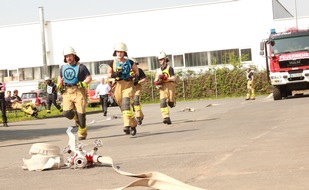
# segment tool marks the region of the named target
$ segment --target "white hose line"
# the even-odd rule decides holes
[[[111,157],[103,157],[99,156],[93,159],[95,160],[95,159],[102,164],[106,164],[112,166],[113,169],[118,173],[122,175],[128,176],[130,177],[141,178],[141,179],[134,181],[127,185],[123,187],[114,189],[115,190],[122,190],[131,187],[135,187],[139,186],[146,187],[150,187],[155,189],[168,190],[206,190],[201,188],[200,188],[189,185],[182,182],[166,175],[159,172],[150,172],[137,174],[133,174],[128,172],[122,171],[115,167],[113,161]]]

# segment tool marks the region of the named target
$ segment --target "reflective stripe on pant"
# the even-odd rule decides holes
[[[135,93],[134,100],[133,104],[135,112],[135,117],[137,117],[144,118],[144,117],[141,107],[140,101],[142,86],[139,84],[135,86]]]
[[[80,126],[81,128],[85,128],[86,126],[86,117],[77,118],[80,116],[78,115],[82,115],[86,113],[86,89],[84,88],[79,88],[76,86],[72,86],[74,87],[66,87],[66,89],[64,93],[63,94],[63,115],[66,116],[65,114],[66,114],[69,112],[76,111],[77,113],[74,118],[72,117],[70,117],[81,124]],[[80,119],[81,121],[78,120]]]
[[[129,81],[121,80],[120,81],[116,81],[116,82],[112,89],[113,93],[114,94],[116,103],[117,103],[121,110],[123,115],[123,118],[124,126],[136,127],[137,123],[135,119],[131,107],[132,109],[131,105],[133,101],[133,96],[135,91],[134,88],[133,81]]]
[[[247,96],[248,100],[250,98],[255,98],[255,92],[254,87],[252,81],[248,81],[247,84]]]
[[[160,89],[160,110],[163,118],[169,117],[169,110],[167,106],[167,104],[170,102],[174,102],[172,103],[176,104],[176,95],[175,97],[176,90],[176,86],[175,82],[168,82],[166,83],[162,83],[162,87]]]

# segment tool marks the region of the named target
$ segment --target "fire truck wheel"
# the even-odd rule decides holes
[[[273,99],[276,100],[281,100],[282,98],[281,92],[279,87],[277,86],[273,86]]]

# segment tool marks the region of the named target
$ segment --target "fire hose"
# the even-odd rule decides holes
[[[83,143],[76,143],[76,139],[72,131],[73,127],[69,127],[66,131],[69,137],[68,146],[64,148],[63,152],[71,155],[65,161],[65,166],[76,169],[82,169],[99,165],[108,165],[112,167],[116,172],[122,175],[130,177],[139,178],[139,179],[134,181],[127,185],[113,190],[122,190],[131,187],[135,187],[139,186],[144,187],[150,187],[155,189],[176,190],[204,190],[204,189],[192,186],[184,183],[178,180],[159,172],[149,172],[137,174],[126,172],[121,170],[115,166],[112,158],[107,156],[101,156],[96,153],[99,147],[103,146],[103,143],[99,140],[94,140],[94,148],[89,152],[85,151]],[[38,153],[41,154],[44,159],[39,159],[47,162],[37,166],[31,166],[31,159],[24,159],[24,164],[23,169],[36,170],[42,170],[50,168],[59,168],[64,165],[61,161],[62,158],[59,159],[59,147],[46,144],[44,147],[46,149],[37,148],[44,143],[37,143],[32,146],[29,152],[34,154],[32,158],[35,158],[37,163]]]

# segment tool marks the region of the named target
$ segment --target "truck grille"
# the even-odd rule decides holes
[[[279,61],[280,68],[287,68],[294,67],[305,66],[309,66],[309,59],[297,59],[295,60],[291,60]]]

